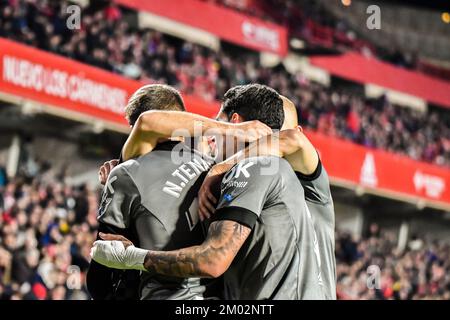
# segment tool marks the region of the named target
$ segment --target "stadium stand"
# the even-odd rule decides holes
[[[303,39],[311,45],[323,46],[335,50],[345,51],[350,50],[359,51],[367,55],[374,55],[393,64],[409,69],[421,71],[427,74],[449,80],[450,76],[450,69],[441,63],[419,56],[418,51],[423,49],[428,57],[438,57],[443,61],[447,56],[448,48],[446,42],[442,41],[445,36],[445,28],[432,12],[426,12],[427,19],[419,19],[418,15],[423,15],[425,11],[415,8],[399,8],[392,4],[383,3],[384,11],[383,19],[384,23],[383,33],[374,34],[365,28],[360,26],[365,25],[365,16],[361,15],[371,3],[363,1],[347,7],[343,6],[339,2],[315,1],[302,0],[294,1],[266,0],[258,1],[248,0],[244,1],[222,0],[202,0],[215,3],[267,20],[279,23],[288,27],[290,36]],[[426,21],[433,31],[433,36],[422,32],[424,26],[415,24],[416,21]],[[428,43],[424,48],[420,48],[423,42]]]
[[[406,249],[402,251],[397,248],[397,239],[395,234],[381,230],[374,223],[365,239],[353,239],[350,234],[343,232],[338,232],[336,239],[337,272],[338,282],[337,292],[340,299],[394,299],[398,300],[421,299],[443,299],[448,300],[450,296],[450,285],[448,274],[450,270],[449,244],[437,241],[425,241],[419,238],[412,238]],[[368,290],[367,269],[376,265],[382,270],[378,290]]]
[[[2,240],[0,247],[0,300],[15,300],[19,299],[40,300],[88,299],[89,296],[84,285],[84,278],[89,262],[89,250],[96,235],[98,194],[84,185],[76,187],[67,186],[55,177],[44,177],[49,168],[44,164],[37,163],[31,168],[30,166],[15,178],[6,184],[4,170],[0,172],[2,179],[0,189],[0,200],[2,215],[0,215],[0,233]]]
[[[435,110],[425,113],[394,106],[384,97],[370,102],[361,96],[327,88],[304,78],[301,73],[290,74],[283,68],[264,68],[254,54],[239,54],[223,51],[217,52],[183,40],[170,38],[154,30],[136,30],[120,19],[122,15],[120,7],[113,5],[93,11],[88,7],[83,18],[83,32],[73,32],[61,26],[65,18],[64,3],[53,7],[49,6],[41,7],[37,4],[19,1],[15,6],[3,6],[2,11],[1,28],[4,36],[111,71],[146,82],[161,82],[176,86],[184,93],[198,96],[208,101],[220,99],[228,88],[235,85],[252,82],[267,84],[292,99],[299,108],[300,121],[303,126],[333,136],[350,140],[366,146],[404,154],[414,159],[446,166],[450,165],[450,119],[447,113]]]

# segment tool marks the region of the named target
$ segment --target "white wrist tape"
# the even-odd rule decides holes
[[[131,269],[146,271],[144,264],[145,258],[148,252],[148,250],[143,249],[135,247],[136,246],[128,246],[125,251],[125,257],[124,261],[130,270]]]
[[[144,266],[144,261],[148,251],[144,249],[138,248],[132,245],[128,246],[126,249],[121,241],[107,241],[99,240],[95,241],[90,253],[93,260],[110,268],[123,269],[146,270]]]

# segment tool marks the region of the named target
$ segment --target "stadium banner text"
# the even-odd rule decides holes
[[[138,81],[127,79],[118,75],[59,56],[5,39],[0,37],[0,92],[9,94],[38,103],[52,106],[90,116],[104,121],[108,121],[126,126],[126,122],[124,118],[124,109],[131,94],[144,84]],[[218,110],[218,104],[207,103],[197,97],[184,96],[185,102],[189,106],[188,110],[192,112],[202,112],[212,117]]]
[[[115,0],[116,3],[129,7],[136,10],[145,11],[194,27],[207,31],[215,35],[224,40],[259,51],[268,51],[283,56],[287,55],[288,47],[288,36],[287,29],[279,25],[263,21],[257,18],[251,17],[221,6],[203,1],[197,0],[155,1],[119,0]]]

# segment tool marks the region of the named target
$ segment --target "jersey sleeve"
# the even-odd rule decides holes
[[[111,172],[103,190],[98,219],[99,223],[98,232],[123,235],[137,245],[137,241],[130,231],[129,227],[132,214],[140,206],[140,197],[139,192],[132,179],[123,165],[117,165]],[[110,300],[137,299],[139,280],[139,272],[132,270],[125,271],[108,268],[92,260],[89,267],[86,278],[86,282],[89,293],[94,300]],[[98,234],[96,240],[100,240]]]
[[[110,225],[116,228],[123,229],[130,227],[130,219],[132,215],[140,206],[140,193],[132,178],[124,165],[119,165],[111,171],[103,191],[99,212],[98,221],[102,224]]]
[[[216,211],[212,218],[212,221],[223,220],[232,220],[247,226],[253,228],[265,205],[277,198],[276,194],[277,186],[281,180],[278,171],[271,174],[264,174],[263,167],[267,164],[262,164],[261,162],[252,158],[240,162],[224,175],[221,185],[221,194]],[[269,157],[265,160],[271,161]]]
[[[304,175],[298,172],[295,172],[297,176],[304,189],[305,193],[305,200],[313,202],[320,204],[326,204],[332,201],[331,195],[329,179],[328,175],[320,160],[315,172],[310,175]]]

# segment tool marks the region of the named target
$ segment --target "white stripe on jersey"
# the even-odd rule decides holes
[[[314,226],[314,225],[311,214],[308,207],[305,202],[305,207],[307,214],[308,218],[311,220],[311,224],[313,227],[313,232],[314,238],[313,242],[314,250],[314,254],[315,254],[318,265],[318,269],[319,271],[317,276],[318,278],[318,283],[323,286],[323,282],[321,272],[321,261],[319,249],[319,245],[316,232]]]

